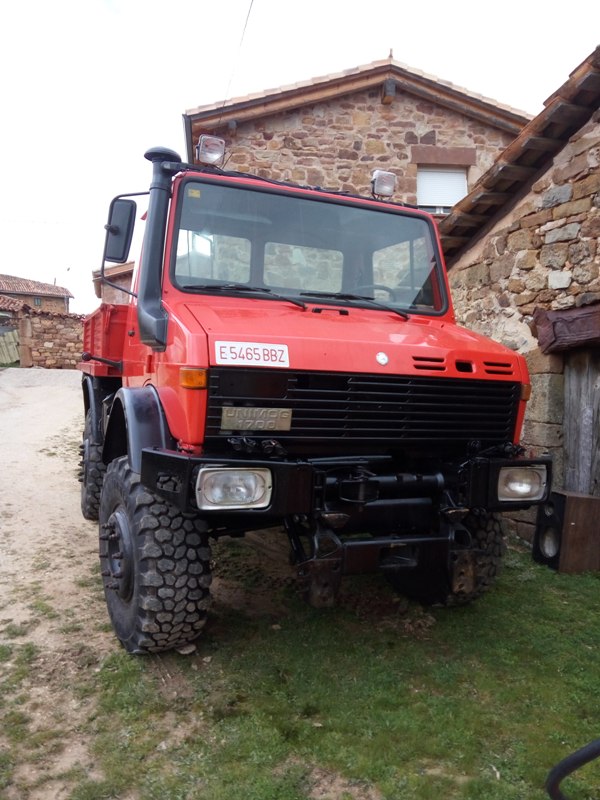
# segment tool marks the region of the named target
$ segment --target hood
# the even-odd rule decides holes
[[[527,371],[523,357],[495,342],[458,326],[451,321],[413,315],[407,320],[385,310],[360,308],[349,305],[342,306],[307,304],[306,310],[288,303],[268,300],[212,297],[208,303],[205,296],[197,302],[185,302],[185,309],[207,334],[210,366],[267,367],[283,369],[395,374],[426,374],[450,377],[527,381]]]

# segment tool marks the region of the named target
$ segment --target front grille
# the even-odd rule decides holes
[[[220,368],[210,371],[206,442],[213,443],[241,432],[221,431],[222,406],[226,405],[239,407],[288,408],[292,410],[291,430],[278,432],[244,431],[240,433],[251,437],[272,436],[288,447],[322,443],[330,449],[346,452],[358,445],[380,450],[407,445],[463,445],[478,439],[484,447],[512,440],[520,395],[520,384],[505,380],[486,380],[273,370]]]

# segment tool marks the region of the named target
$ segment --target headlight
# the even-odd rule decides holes
[[[271,471],[265,468],[245,469],[218,467],[201,467],[196,483],[196,499],[199,510],[206,510],[256,508],[266,508],[271,501],[272,486]]]
[[[545,465],[530,465],[521,467],[511,466],[503,467],[499,470],[497,490],[498,500],[502,502],[519,501],[536,501],[544,498],[547,484],[547,469]]]

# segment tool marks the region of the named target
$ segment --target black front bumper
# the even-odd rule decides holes
[[[542,503],[548,498],[551,485],[551,459],[546,456],[536,459],[497,456],[489,457],[476,456],[460,463],[436,464],[427,471],[423,469],[404,472],[391,456],[372,456],[320,458],[291,461],[273,459],[227,458],[188,455],[171,450],[145,449],[142,453],[141,481],[145,486],[186,512],[196,512],[195,485],[198,469],[202,466],[214,466],[270,469],[273,481],[273,491],[270,505],[263,509],[202,511],[211,526],[237,529],[266,527],[293,516],[325,520],[337,518],[346,534],[370,530],[371,533],[401,531],[406,534],[436,528],[440,512],[453,506],[500,511],[518,510]],[[533,464],[546,464],[548,479],[544,496],[535,502],[499,502],[497,497],[498,471],[505,466],[525,466]]]

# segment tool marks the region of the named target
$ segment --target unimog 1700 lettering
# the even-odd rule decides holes
[[[381,571],[401,593],[425,602],[458,603],[474,599],[489,587],[499,569],[503,544],[499,513],[542,503],[549,495],[551,466],[548,457],[526,457],[518,441],[531,385],[523,356],[456,325],[436,225],[429,214],[391,201],[391,173],[375,171],[371,198],[291,185],[221,169],[222,141],[202,136],[197,149],[198,165],[183,164],[175,152],[156,148],[145,153],[153,165],[141,258],[135,271],[128,304],[104,304],[84,322],[83,387],[85,422],[82,447],[82,512],[87,519],[99,519],[100,557],[107,606],[117,636],[130,653],[155,652],[185,645],[200,635],[210,603],[210,539],[278,527],[289,539],[292,559],[310,602],[319,606],[333,603],[343,574]],[[103,263],[127,261],[136,214],[134,195],[121,195],[110,204]]]

